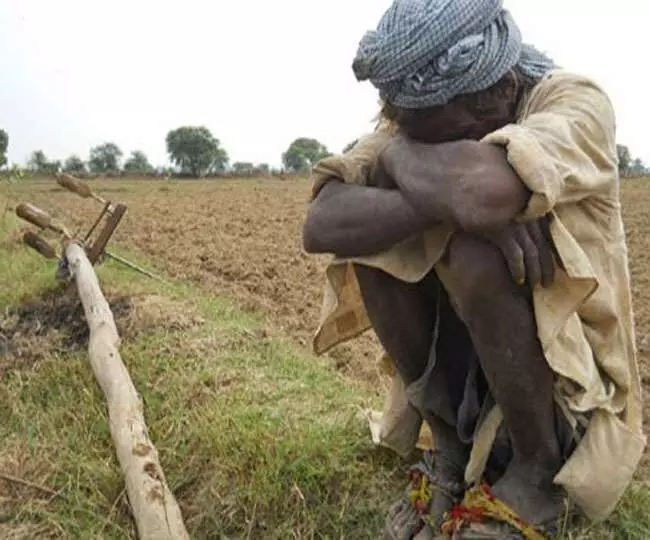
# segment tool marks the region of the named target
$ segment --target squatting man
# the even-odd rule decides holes
[[[359,81],[369,80],[380,93],[381,113],[377,127],[345,154],[324,159],[313,170],[313,197],[304,223],[303,240],[307,252],[333,254],[325,281],[324,312],[313,343],[318,354],[372,327],[396,375],[383,418],[380,442],[406,455],[413,449],[423,420],[431,428],[434,446],[412,470],[405,497],[390,506],[384,536],[395,539],[431,538],[444,533],[460,538],[541,538],[554,535],[559,521],[578,513],[597,521],[610,515],[629,483],[645,448],[639,376],[635,348],[627,252],[619,199],[615,115],[607,94],[590,78],[563,70],[534,47],[523,43],[518,26],[499,0],[395,0],[375,29],[363,35],[351,67]]]

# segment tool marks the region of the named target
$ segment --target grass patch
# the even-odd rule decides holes
[[[387,507],[403,488],[404,462],[372,446],[360,411],[372,404],[372,392],[343,378],[325,362],[298,353],[288,341],[268,336],[257,317],[240,311],[224,299],[206,296],[184,283],[161,284],[142,277],[111,260],[99,269],[100,280],[110,302],[130,298],[129,308],[119,312],[118,322],[124,342],[120,350],[145,404],[145,416],[170,486],[179,501],[191,538],[378,538]],[[33,337],[50,344],[47,352],[31,363],[7,361],[0,373],[0,474],[0,524],[0,538],[136,538],[108,428],[104,399],[92,375],[85,350],[84,335],[66,335],[67,325],[41,325]],[[75,290],[53,290],[55,266],[13,241],[13,223],[0,232],[0,306],[8,308],[42,301],[44,313],[52,297],[59,297],[69,316],[74,316]],[[617,512],[606,524],[570,533],[569,538],[650,538],[650,491],[639,486],[631,490]],[[0,328],[7,313],[0,309]],[[151,268],[144,259],[136,261]]]
[[[109,261],[98,271],[109,301],[114,291],[138,298],[161,296],[161,292],[179,307],[178,318],[195,321],[178,330],[173,323],[144,327],[123,343],[120,351],[144,400],[147,422],[171,488],[179,500],[192,538],[246,537],[257,538],[373,536],[380,530],[386,506],[401,485],[402,464],[387,453],[373,448],[360,412],[369,404],[369,394],[347,383],[323,362],[297,354],[290,344],[267,337],[255,317],[238,311],[226,300],[198,295],[185,284],[159,285]],[[14,480],[0,479],[0,537],[133,538],[135,533],[108,430],[104,399],[92,375],[83,342],[65,351],[56,348],[27,369],[23,366],[5,369],[0,388],[0,469]],[[16,245],[0,256],[0,286],[2,306],[15,306],[49,296],[54,284],[55,265]],[[150,317],[136,310],[132,317]]]

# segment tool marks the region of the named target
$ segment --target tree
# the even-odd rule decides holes
[[[640,158],[633,158],[629,148],[625,145],[617,144],[617,152],[619,172],[620,176],[639,175],[647,174],[648,169]]]
[[[37,150],[32,153],[28,161],[28,169],[33,172],[41,174],[54,174],[59,172],[61,168],[61,162],[57,160],[51,161],[48,159],[42,150]]]
[[[174,173],[174,172],[173,168],[165,166],[158,166],[155,170],[155,175],[160,178],[164,178],[168,179],[172,177]]]
[[[0,168],[4,167],[7,163],[7,158],[6,154],[7,154],[9,138],[7,132],[1,129],[0,130]]]
[[[105,173],[118,172],[120,169],[120,161],[123,155],[122,151],[120,149],[115,143],[108,142],[91,149],[88,164],[92,173]]]
[[[209,172],[218,173],[225,171],[228,161],[228,154],[220,145],[220,141],[214,137],[210,131],[204,126],[182,126],[168,133],[166,139],[167,151],[172,162],[184,172],[196,177],[202,176]]]
[[[235,162],[232,166],[232,170],[235,175],[240,176],[254,176],[255,171],[255,167],[253,163],[249,162]]]
[[[208,172],[214,174],[223,174],[226,170],[228,165],[229,157],[226,151],[222,148],[218,147],[214,155],[212,165],[209,167]]]
[[[343,152],[343,153],[347,153],[348,152],[358,143],[359,139],[355,139],[355,140],[349,143],[344,147]]]
[[[28,161],[28,167],[31,171],[36,172],[43,172],[47,169],[48,161],[47,157],[42,150],[37,150],[32,152]]]
[[[292,142],[288,149],[282,156],[282,161],[286,169],[292,172],[309,172],[314,165],[320,160],[331,155],[325,146],[317,140],[308,138],[298,138]]]
[[[141,151],[136,151],[132,152],[131,156],[127,160],[124,165],[124,171],[131,173],[139,173],[143,174],[152,172],[154,169],[148,160],[147,156]]]
[[[52,161],[48,161],[47,165],[44,171],[47,174],[54,174],[59,173],[62,167],[61,161],[59,160],[56,160]]]
[[[631,155],[629,149],[626,145],[618,144],[617,145],[618,164],[619,170],[619,174],[624,175],[628,174],[632,160]]]
[[[77,175],[82,175],[86,173],[86,168],[85,164],[81,158],[76,155],[72,155],[66,159],[63,166],[63,171],[70,174]]]
[[[632,162],[630,167],[629,169],[629,173],[635,175],[642,175],[646,173],[646,168],[643,162],[640,158],[635,158]]]

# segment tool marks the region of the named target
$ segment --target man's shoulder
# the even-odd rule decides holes
[[[518,112],[517,122],[540,127],[545,126],[549,129],[551,124],[569,123],[580,128],[580,137],[590,139],[591,143],[607,153],[615,152],[616,114],[612,101],[600,84],[591,77],[583,74],[562,70],[555,70],[544,76],[530,92]]]
[[[583,73],[579,72],[560,68],[557,68],[550,71],[540,79],[539,84],[588,84],[597,85],[595,79]]]
[[[542,108],[553,104],[557,104],[559,99],[567,103],[571,101],[577,102],[584,101],[591,102],[596,106],[604,106],[611,109],[612,103],[607,93],[600,83],[590,76],[578,72],[561,69],[556,69],[551,71],[539,80],[529,93],[528,100],[528,108]]]
[[[377,125],[375,129],[360,136],[355,145],[347,152],[343,154],[344,157],[357,158],[361,155],[366,154],[370,154],[374,157],[379,154],[381,150],[395,135],[395,131],[391,125],[387,123],[382,122]]]
[[[341,154],[336,154],[323,159],[316,163],[312,170],[311,179],[314,185],[314,196],[327,181],[334,180],[357,184],[366,184],[371,172],[376,165],[382,151],[395,134],[394,129],[388,124],[380,122],[373,131],[362,135],[348,151]]]

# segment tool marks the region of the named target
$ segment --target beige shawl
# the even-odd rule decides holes
[[[593,413],[586,432],[555,479],[591,519],[603,519],[613,510],[631,480],[647,442],[642,430],[641,388],[636,355],[627,250],[620,206],[614,114],[609,98],[592,80],[568,72],[554,71],[537,84],[521,105],[517,122],[488,135],[484,141],[506,147],[510,164],[534,194],[520,220],[536,219],[552,211],[554,218],[551,232],[565,270],[558,269],[555,283],[550,288],[536,288],[533,293],[538,333],[547,361],[556,374],[555,398],[574,426],[584,420],[584,412]],[[313,342],[318,354],[371,328],[369,324],[351,262],[377,267],[408,283],[418,281],[434,267],[439,272],[447,271],[440,260],[452,231],[442,225],[407,240],[380,255],[343,260],[334,258],[327,268],[321,319]],[[313,170],[314,191],[332,178],[358,184],[366,182],[377,156],[392,134],[388,127],[382,126],[361,140],[349,153],[324,159]],[[422,420],[405,399],[403,385],[386,360],[394,382],[379,425],[374,431],[375,440],[405,455],[417,442]],[[501,417],[498,406],[490,412],[478,435],[466,474],[468,482],[479,479]]]

